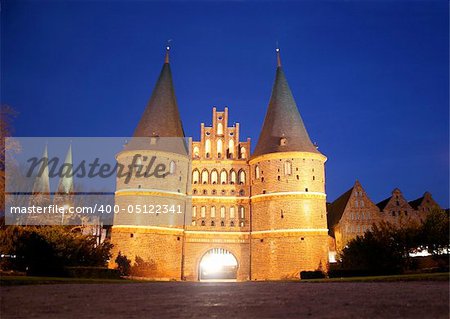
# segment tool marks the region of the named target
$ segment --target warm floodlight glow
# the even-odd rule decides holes
[[[237,260],[232,254],[227,251],[222,250],[213,250],[204,255],[200,263],[200,269],[202,277],[212,276],[217,277],[215,276],[222,277],[219,275],[228,273],[235,270],[237,266]]]

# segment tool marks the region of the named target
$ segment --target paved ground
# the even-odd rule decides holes
[[[181,283],[170,282],[127,284],[66,284],[1,287],[1,318],[208,318],[284,318],[288,317],[335,318],[449,318],[449,282],[416,282],[335,283],[261,282],[235,283]]]

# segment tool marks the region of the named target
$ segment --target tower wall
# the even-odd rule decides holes
[[[328,260],[325,182],[324,164],[327,158],[321,154],[304,152],[281,152],[263,155],[250,160],[252,188],[251,200],[252,214],[252,234],[251,245],[252,267],[251,271],[253,280],[298,278],[301,270],[327,270]]]
[[[119,252],[131,260],[131,264],[133,265],[137,257],[141,258],[150,266],[142,270],[142,275],[138,275],[146,278],[160,280],[181,280],[181,264],[183,231],[169,230],[146,227],[134,227],[114,226],[112,230],[111,242],[115,245],[112,250],[111,267],[115,267],[115,259]]]
[[[155,164],[164,164],[168,173],[164,178],[137,176],[135,171],[127,183],[126,176],[117,178],[117,189],[115,195],[115,203],[120,209],[115,216],[111,236],[111,242],[114,246],[112,251],[111,266],[115,266],[115,260],[119,252],[131,260],[131,265],[135,263],[137,257],[142,259],[146,263],[144,268],[131,275],[163,280],[180,280],[182,276],[182,257],[185,215],[190,216],[190,209],[191,205],[187,200],[187,185],[190,174],[189,156],[167,152],[151,150],[132,150],[119,153],[117,157],[117,162],[127,167],[132,163],[135,153],[149,158],[156,156]],[[150,206],[159,204],[174,205],[178,210],[178,204],[183,214],[160,214],[150,213]],[[142,159],[139,164],[146,166],[149,162]]]

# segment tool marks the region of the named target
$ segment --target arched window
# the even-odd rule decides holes
[[[230,182],[231,184],[235,184],[236,182],[236,172],[232,169],[230,172]]]
[[[241,147],[240,151],[241,155],[241,158],[244,159],[246,158],[246,151],[245,147]]]
[[[235,217],[235,207],[233,206],[231,206],[229,211],[230,217],[230,219],[234,219]]]
[[[210,212],[211,218],[215,218],[216,216],[216,210],[215,206],[212,206]]]
[[[202,171],[201,180],[202,180],[202,184],[207,184],[208,182],[208,175],[209,175],[207,170],[206,169]]]
[[[211,151],[211,143],[210,139],[207,139],[205,143],[205,157],[208,158],[210,157]]]
[[[193,148],[194,158],[198,158],[199,156],[199,148],[200,147],[196,146]]]
[[[239,183],[241,184],[245,184],[246,182],[246,175],[244,170],[240,170],[239,175]]]
[[[223,206],[221,206],[220,211],[220,216],[223,220],[225,217],[225,207]]]
[[[227,172],[224,170],[222,170],[220,174],[220,183],[222,184],[226,184],[227,182]]]
[[[197,211],[197,207],[195,206],[193,206],[192,209],[192,217],[195,218],[196,216]]]
[[[175,174],[176,166],[176,164],[173,160],[172,162],[171,160],[169,168],[169,172],[171,175]]]
[[[231,227],[234,227],[235,225],[234,221],[231,221],[230,224]]]
[[[201,206],[201,218],[205,218],[206,216],[206,207],[205,206]]]
[[[364,207],[364,202],[362,199],[360,202],[360,207]]]
[[[245,194],[245,192],[242,188],[239,192],[240,197],[241,196],[244,196]]]
[[[198,184],[199,182],[200,174],[198,170],[196,169],[195,169],[192,174],[192,180],[194,184]]]
[[[241,219],[245,219],[245,207],[243,206],[239,206],[239,214]]]
[[[214,169],[211,173],[211,183],[213,184],[217,184],[218,182],[218,174],[217,170]]]
[[[218,123],[217,126],[217,134],[219,135],[223,135],[223,125],[222,123]]]
[[[234,140],[230,139],[228,143],[228,156],[229,158],[233,158],[234,150]]]
[[[222,152],[223,154],[223,143],[221,139],[218,139],[217,142],[217,155],[220,159]]]
[[[292,163],[290,161],[286,161],[284,164],[284,174],[287,175],[291,175],[292,173]]]
[[[211,226],[215,226],[215,222],[213,221],[211,221]]]
[[[255,178],[258,179],[260,178],[260,170],[259,165],[256,165],[255,168]]]

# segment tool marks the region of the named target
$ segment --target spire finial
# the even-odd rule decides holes
[[[173,39],[169,39],[167,42],[166,48],[165,63],[166,64],[170,63],[169,62],[169,55],[170,47],[170,43],[172,40]]]
[[[276,48],[277,60],[277,67],[281,67],[280,49],[278,45],[278,40],[277,42]]]

